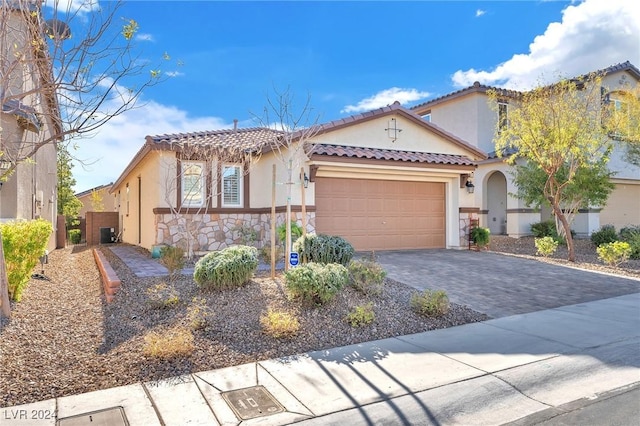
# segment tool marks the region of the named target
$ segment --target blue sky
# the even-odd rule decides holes
[[[268,94],[288,88],[301,100],[309,94],[312,106],[322,122],[385,106],[397,100],[407,107],[470,85],[474,82],[520,89],[530,88],[543,78],[552,79],[558,75],[574,76],[629,60],[640,67],[640,2],[631,0],[588,0],[581,2],[540,1],[516,1],[308,2],[272,2],[156,1],[129,1],[117,14],[123,17],[136,19],[140,26],[137,43],[143,57],[156,62],[166,51],[172,58],[163,65],[163,72],[171,76],[165,82],[146,91],[141,99],[143,106],[119,117],[106,126],[93,138],[81,141],[75,155],[93,165],[76,164],[73,171],[78,192],[115,181],[142,145],[146,135],[230,128],[237,118],[241,127],[255,126],[254,115],[261,115]]]

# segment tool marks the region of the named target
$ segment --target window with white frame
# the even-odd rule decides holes
[[[428,122],[431,122],[431,113],[430,111],[422,115],[422,119]]]
[[[242,192],[243,180],[242,167],[239,165],[222,165],[222,207],[238,207],[242,206]]]
[[[181,197],[183,206],[201,207],[204,206],[205,200],[205,164],[202,162],[197,162],[185,161],[181,163]]]

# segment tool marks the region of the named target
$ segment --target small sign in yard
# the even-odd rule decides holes
[[[294,267],[298,265],[299,263],[299,257],[298,253],[294,252],[292,252],[291,254],[290,252],[289,262],[290,266]]]

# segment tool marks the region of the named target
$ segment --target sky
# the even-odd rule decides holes
[[[90,139],[80,140],[74,155],[85,163],[76,162],[73,169],[77,193],[115,181],[144,143],[145,136],[232,128],[234,119],[244,128],[258,125],[269,96],[287,89],[294,95],[294,108],[299,108],[309,96],[313,114],[321,123],[389,105],[397,100],[407,108],[479,82],[488,85],[525,90],[545,81],[580,75],[629,60],[640,67],[640,1],[628,0],[543,1],[423,1],[325,2],[170,1],[128,1],[118,12],[118,17],[135,19],[140,24],[135,43],[142,57],[154,63],[166,53],[171,58],[159,68],[166,80],[144,92],[137,108],[117,117]]]

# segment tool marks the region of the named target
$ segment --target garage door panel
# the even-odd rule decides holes
[[[423,248],[440,248],[445,246],[445,187],[444,183],[327,178],[317,178],[316,183],[316,227],[318,232],[345,237],[358,250],[373,250]]]

